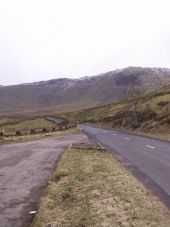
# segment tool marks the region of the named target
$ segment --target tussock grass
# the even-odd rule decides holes
[[[152,195],[147,189],[120,164],[114,159],[112,155],[103,151],[89,148],[88,150],[80,149],[75,149],[74,146],[71,150],[67,150],[62,156],[58,165],[52,176],[45,194],[40,203],[38,213],[31,227],[44,227],[48,226],[59,227],[138,227],[165,227],[170,226],[170,213],[159,200]]]

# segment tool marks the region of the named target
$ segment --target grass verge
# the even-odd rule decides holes
[[[120,164],[114,159],[112,155],[101,150],[89,148],[85,149],[79,148],[75,148],[74,145],[71,149],[66,151],[61,158],[56,169],[53,174],[45,194],[41,200],[38,212],[31,226],[32,227],[105,227],[165,227],[170,226],[170,213],[164,205],[155,197],[134,177]]]

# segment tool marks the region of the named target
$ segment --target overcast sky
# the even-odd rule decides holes
[[[147,66],[170,67],[170,0],[0,0],[0,84],[3,85],[30,82],[62,77],[70,77],[74,78],[93,75],[112,70],[129,66]]]

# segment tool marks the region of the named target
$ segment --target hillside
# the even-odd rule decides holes
[[[170,84],[161,87],[155,91],[148,92],[144,94],[138,105],[137,109],[137,113],[138,125],[135,125],[134,119],[132,111],[127,110],[127,101],[120,101],[116,103],[108,104],[103,106],[76,111],[64,113],[57,116],[63,118],[68,119],[73,122],[82,123],[91,123],[98,126],[104,127],[115,128],[123,130],[132,131],[146,134],[151,135],[156,138],[158,138],[170,140]]]
[[[36,112],[40,111],[44,112],[48,111],[55,112],[71,111],[86,108],[94,107],[119,101],[125,97],[128,86],[134,84],[146,89],[152,89],[168,83],[170,83],[170,69],[152,68],[129,67],[121,70],[116,70],[95,76],[76,79],[69,79],[67,78],[57,79],[32,83],[9,86],[0,86],[0,113],[1,115],[13,113],[30,112]]]

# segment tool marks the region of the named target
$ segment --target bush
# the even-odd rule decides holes
[[[138,123],[133,122],[132,125],[133,129],[136,129],[140,127],[140,124]]]
[[[16,136],[21,136],[21,131],[16,131]]]
[[[51,131],[54,132],[56,131],[56,128],[54,127],[52,127]]]
[[[0,132],[0,136],[4,136],[4,132]]]
[[[42,131],[43,133],[47,133],[48,132],[47,128],[43,128]]]
[[[168,103],[169,105],[169,101],[161,101],[156,105],[160,105],[158,106],[163,107],[167,105]]]
[[[30,132],[30,134],[35,134],[36,133],[34,129],[31,129]]]
[[[147,121],[152,119],[156,118],[157,114],[154,112],[150,110],[148,110],[144,112],[138,112],[137,115],[138,121],[141,122]]]

